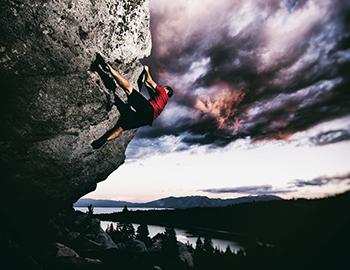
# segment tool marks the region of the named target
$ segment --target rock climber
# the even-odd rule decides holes
[[[167,103],[169,98],[173,95],[173,89],[169,86],[161,86],[154,81],[150,73],[149,67],[145,64],[143,69],[144,80],[143,82],[147,89],[150,97],[148,100],[138,91],[133,88],[130,82],[123,77],[119,72],[106,63],[102,67],[104,71],[110,73],[119,86],[123,89],[127,96],[127,103],[123,106],[124,108],[120,118],[115,127],[100,138],[91,144],[94,149],[97,149],[103,146],[106,142],[111,141],[121,136],[124,131],[137,128],[148,125],[152,125],[152,122],[160,115]]]

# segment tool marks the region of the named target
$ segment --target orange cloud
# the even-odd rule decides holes
[[[225,84],[221,83],[209,91],[212,94],[209,96],[199,97],[196,101],[195,108],[205,113],[209,114],[217,119],[218,127],[221,128],[227,128],[237,130],[239,126],[239,121],[235,117],[237,110],[238,106],[241,102],[245,94],[243,90],[237,89],[233,89],[229,86]]]
[[[273,133],[256,137],[257,138],[254,138],[252,142],[255,143],[259,143],[265,141],[283,140],[287,140],[293,135],[295,131],[294,130],[290,130],[288,131],[280,131]]]

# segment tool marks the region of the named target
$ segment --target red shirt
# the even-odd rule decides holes
[[[156,119],[160,114],[163,110],[169,98],[163,86],[157,85],[155,89],[155,94],[150,97],[149,101],[154,110],[153,115],[153,119]]]

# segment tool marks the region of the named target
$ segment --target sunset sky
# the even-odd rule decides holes
[[[316,197],[332,194],[350,189],[350,101],[349,97],[350,45],[350,1],[332,0],[317,1],[313,0],[240,0],[179,0],[175,1],[151,0],[151,27],[153,42],[152,55],[143,62],[150,65],[153,76],[162,84],[170,85],[175,89],[175,94],[160,117],[154,122],[153,126],[139,129],[136,137],[128,146],[126,162],[105,181],[99,184],[96,191],[84,197],[136,201],[147,201],[169,196],[204,195],[210,197],[229,198],[248,195],[275,194],[284,198],[299,197]]]

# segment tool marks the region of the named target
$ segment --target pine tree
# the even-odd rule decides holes
[[[106,233],[110,234],[109,235],[113,234],[114,230],[113,223],[111,223],[107,226],[106,231]]]
[[[203,243],[200,237],[198,237],[196,243],[196,245],[195,250],[198,251],[202,251],[203,249]]]
[[[205,237],[204,240],[203,248],[205,252],[209,253],[213,253],[214,250],[213,245],[211,238],[207,237]]]
[[[90,204],[89,206],[88,204],[88,215],[92,216],[94,211],[94,207]]]
[[[221,255],[223,253],[219,247],[217,246],[215,246],[213,253],[219,255]]]
[[[194,250],[193,246],[188,240],[185,244],[188,249],[192,251]]]
[[[121,235],[122,241],[127,241],[133,239],[134,239],[135,235],[135,230],[132,224],[130,223],[122,223],[121,226]]]
[[[178,246],[177,242],[176,233],[174,229],[169,227],[168,226],[165,230],[163,243],[162,248],[164,253],[172,256],[177,257],[179,253],[178,250]]]
[[[127,207],[127,205],[125,205],[122,211],[124,213],[130,212],[129,211]]]
[[[123,240],[122,237],[121,231],[121,227],[119,223],[117,223],[115,229],[112,222],[107,228],[106,231],[110,236],[115,243],[117,243]]]
[[[228,245],[225,251],[226,256],[227,255],[231,255],[232,253],[230,246]]]
[[[149,233],[148,226],[145,224],[140,224],[137,229],[136,236],[135,238],[145,243],[147,247],[150,247],[152,243],[150,236],[149,238]]]

